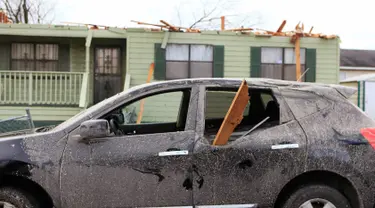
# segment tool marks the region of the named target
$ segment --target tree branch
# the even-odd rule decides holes
[[[218,7],[214,7],[211,11],[207,13],[204,11],[204,15],[198,20],[196,21],[189,27],[190,29],[193,28],[193,27],[201,22],[211,15],[217,8]]]
[[[28,24],[29,22],[29,10],[27,6],[27,1],[25,0],[23,0],[22,7],[23,11],[24,23]]]
[[[53,16],[51,14],[55,8],[55,6],[52,2],[52,5],[43,0],[0,0],[0,5],[4,5],[6,10],[8,13],[9,19],[13,21],[15,23],[27,23],[25,24],[32,23],[42,23],[46,20],[49,15]]]

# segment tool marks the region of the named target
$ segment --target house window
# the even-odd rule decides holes
[[[261,77],[277,79],[288,80],[296,81],[296,67],[295,52],[294,48],[270,48],[266,47],[261,49]],[[306,53],[305,49],[301,48],[300,50],[301,76],[305,70],[305,53]],[[301,81],[305,81],[305,76],[301,77]]]
[[[175,79],[192,78],[213,77],[213,46],[207,45],[197,45],[175,44],[168,44],[166,50],[166,79]]]
[[[23,71],[58,71],[58,53],[59,49],[57,44],[42,44],[20,43],[12,43],[11,61],[12,63],[11,68],[12,70]]]

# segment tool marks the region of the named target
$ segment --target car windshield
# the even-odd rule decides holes
[[[83,110],[74,116],[65,121],[54,128],[54,130],[58,130],[64,127],[71,122],[80,118],[80,117],[84,117],[84,116],[92,113],[96,111],[102,107],[102,106],[106,105],[116,99],[120,94],[120,93],[116,95],[106,99],[84,110]]]

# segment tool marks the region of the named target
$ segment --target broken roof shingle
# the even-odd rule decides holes
[[[375,67],[375,50],[361,50],[345,49],[341,49],[340,52],[340,66],[353,67]]]

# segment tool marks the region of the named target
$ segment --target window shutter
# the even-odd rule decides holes
[[[70,71],[70,45],[66,44],[62,44],[58,46],[59,48],[58,55],[59,53],[58,62],[58,67],[59,71]]]
[[[0,70],[10,70],[10,59],[11,49],[10,44],[2,43],[0,45]]]
[[[165,80],[166,78],[166,53],[165,49],[161,48],[161,44],[160,43],[156,43],[155,45],[154,52],[154,79],[157,80]]]
[[[310,69],[306,72],[305,77],[306,82],[315,82],[316,80],[316,49],[306,49],[306,67],[304,68],[308,69]]]
[[[250,77],[261,77],[261,47],[251,47],[250,68]]]
[[[213,77],[217,77],[221,78],[224,77],[224,46],[222,45],[216,45],[214,48],[214,66]]]

